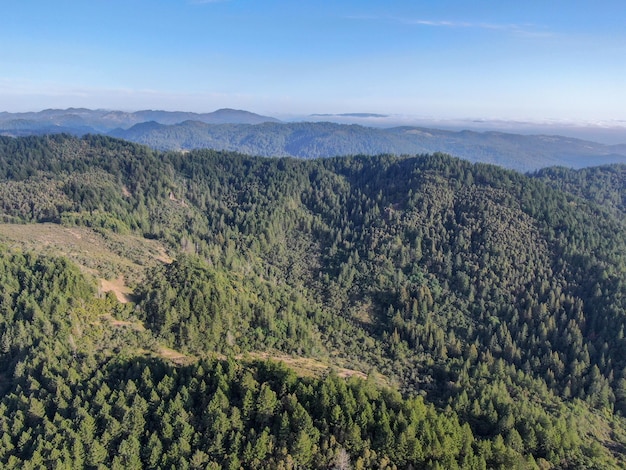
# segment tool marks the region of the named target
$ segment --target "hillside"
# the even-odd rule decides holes
[[[97,234],[100,245],[120,257],[108,278],[116,279],[119,270],[135,275],[132,303],[120,303],[112,296],[99,296],[85,255],[68,254],[62,239],[46,249],[37,242],[19,244],[12,225],[4,227],[5,244],[1,251],[0,385],[0,461],[5,468],[49,467],[164,468],[186,464],[189,468],[330,468],[425,468],[624,468],[626,464],[626,341],[623,334],[626,321],[626,231],[619,201],[607,206],[594,190],[606,169],[527,176],[490,165],[469,163],[441,154],[398,157],[387,155],[305,160],[255,157],[218,151],[164,152],[103,136],[58,136],[0,139],[0,216],[5,223],[24,224],[36,233],[49,226]],[[297,373],[264,357],[304,359],[330,367],[331,372]],[[624,188],[622,167],[608,167],[615,188]],[[342,368],[355,372],[349,380],[338,377]],[[184,359],[179,366],[167,360],[176,353]],[[153,260],[165,250],[173,259]]]
[[[555,166],[578,168],[626,162],[626,145],[611,145],[555,135],[522,135],[511,132],[478,131],[455,131],[409,126],[382,128],[324,122],[280,122],[274,118],[240,110],[222,109],[209,113],[170,112],[145,110],[132,113],[117,111],[80,109],[71,108],[66,110],[47,110],[35,113],[0,113],[0,135],[21,136],[66,133],[79,136],[87,134],[104,134],[147,145],[157,150],[179,150],[206,149],[234,151],[261,156],[289,156],[303,158],[388,154],[403,155],[442,152],[473,162],[489,163],[524,172]],[[371,117],[372,115],[349,114],[344,117]],[[318,119],[324,116],[311,116]]]
[[[555,188],[594,202],[604,209],[611,211],[619,218],[626,216],[626,165],[608,165],[577,170],[565,168],[548,168],[537,172],[533,175]]]
[[[279,122],[275,118],[260,115],[243,110],[237,110],[226,108],[207,113],[200,113],[173,111],[145,110],[134,112],[127,112],[111,110],[93,110],[83,108],[51,109],[36,112],[16,113],[0,112],[0,133],[23,135],[38,135],[64,132],[76,135],[82,135],[88,133],[106,133],[115,129],[125,129],[138,124],[152,121],[167,125],[175,124],[191,120],[199,122],[215,124],[233,123],[246,124],[257,124],[265,122]]]
[[[375,155],[383,153],[401,155],[443,152],[474,162],[490,163],[520,171],[528,171],[556,165],[578,168],[626,161],[626,145],[606,145],[567,137],[540,135],[524,135],[498,132],[451,131],[414,127],[375,128],[324,122],[286,123],[265,123],[257,125],[213,125],[192,121],[171,125],[158,125],[154,123],[139,124],[126,130],[112,131],[110,135],[122,138],[163,150],[185,150],[203,148],[234,151],[263,156],[289,156],[301,158],[314,158],[347,155]]]

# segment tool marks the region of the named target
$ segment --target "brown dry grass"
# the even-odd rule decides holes
[[[109,232],[99,232],[86,227],[67,227],[56,224],[45,223],[41,224],[0,224],[0,241],[13,248],[32,251],[49,255],[66,257],[80,267],[85,272],[101,280],[102,292],[113,291],[120,301],[132,300],[127,296],[131,291],[127,284],[136,284],[142,280],[146,269],[159,263],[168,263],[172,261],[164,246],[156,240],[149,240],[133,235],[122,235]]]
[[[132,294],[132,290],[126,285],[124,277],[121,274],[117,279],[113,280],[109,280],[103,279],[100,280],[100,288],[102,292],[113,292],[119,302],[123,303],[127,303],[133,300]]]
[[[185,365],[189,365],[197,360],[197,358],[190,356],[185,355],[173,349],[165,347],[159,347],[159,356],[176,364],[181,366]]]
[[[239,357],[245,359],[246,356],[252,359],[271,360],[283,363],[296,372],[300,376],[318,377],[332,369],[336,372],[338,376],[346,378],[354,376],[364,379],[368,378],[364,372],[340,367],[336,367],[312,358],[288,355],[277,352],[251,352]]]

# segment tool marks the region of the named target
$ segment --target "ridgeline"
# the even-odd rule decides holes
[[[578,171],[553,168],[529,176],[486,164],[473,164],[442,154],[399,157],[386,155],[305,160],[255,157],[221,151],[162,152],[106,136],[0,137],[0,216],[5,224],[25,224],[35,232],[48,225],[94,233],[116,258],[107,265],[85,250],[78,255],[58,237],[52,246],[5,235],[0,254],[0,465],[5,468],[474,468],[616,468],[626,466],[626,338],[626,232],[624,224],[624,167],[614,166]],[[131,292],[125,304],[98,289],[98,278],[113,279],[123,276]],[[308,358],[329,366],[323,373],[304,373],[268,357]],[[173,362],[162,353],[167,349],[185,360]],[[336,372],[341,369],[361,372],[346,379]]]

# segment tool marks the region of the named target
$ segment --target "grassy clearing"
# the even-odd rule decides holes
[[[283,363],[301,377],[314,377],[318,378],[326,374],[332,370],[340,377],[346,378],[355,377],[366,380],[369,376],[362,371],[341,367],[311,358],[298,356],[292,356],[275,351],[255,351],[236,356],[236,359],[241,360],[245,362],[255,360],[269,360]],[[386,377],[378,373],[374,373],[372,378],[377,385],[384,387],[389,387],[394,388],[390,380]]]
[[[66,257],[77,265],[86,273],[101,280],[102,292],[113,291],[120,301],[128,301],[131,290],[127,285],[134,286],[143,279],[146,269],[159,263],[168,263],[172,261],[163,245],[155,240],[149,240],[133,235],[121,235],[101,230],[95,230],[85,227],[66,227],[58,224],[45,223],[41,224],[0,224],[0,241],[14,249],[28,250],[49,255]]]
[[[173,349],[161,346],[159,349],[158,355],[161,357],[178,365],[188,365],[196,361],[197,358],[190,356],[185,355]]]
[[[132,289],[129,288],[126,284],[125,278],[121,274],[117,279],[113,280],[109,280],[103,279],[100,280],[100,288],[101,292],[113,292],[119,302],[123,303],[127,303],[133,301]]]
[[[14,249],[28,250],[50,255],[66,257],[76,264],[85,272],[98,280],[100,293],[113,292],[120,303],[134,302],[132,287],[143,281],[146,269],[159,263],[171,263],[172,259],[163,245],[155,240],[149,240],[131,235],[123,235],[82,227],[67,227],[56,224],[44,223],[42,224],[0,224],[0,241]],[[303,377],[320,377],[332,369],[341,377],[358,377],[366,380],[367,374],[362,371],[341,367],[311,358],[292,356],[275,351],[256,351],[237,356],[237,359],[250,360],[271,360],[283,363]],[[177,365],[187,365],[198,359],[162,345],[156,355]],[[129,322],[108,317],[103,319],[112,327],[130,327],[140,331],[145,330],[145,326],[138,322]],[[391,385],[386,377],[377,374],[374,380],[385,387]],[[368,310],[365,305],[362,314]]]
[[[247,357],[251,359],[271,360],[283,363],[295,371],[299,375],[304,376],[317,377],[323,374],[332,368],[336,371],[338,376],[345,377],[357,376],[364,379],[368,377],[364,372],[344,368],[340,368],[329,365],[312,358],[286,355],[278,352],[251,352],[243,356],[243,360]]]

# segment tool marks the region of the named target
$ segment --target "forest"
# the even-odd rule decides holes
[[[162,152],[111,137],[54,135],[18,138],[0,137],[0,461],[2,468],[134,469],[223,468],[549,469],[626,468],[626,166],[613,165],[577,170],[555,167],[527,175],[486,164],[473,164],[444,154],[351,156],[324,159],[266,158],[221,151]],[[96,246],[78,255],[76,247],[28,242],[45,229],[101,237],[122,261],[104,265],[95,258]],[[127,302],[103,291],[101,282],[123,278],[129,291]],[[168,258],[150,259],[135,241],[162,246]],[[33,237],[7,237],[15,227],[32,231]]]
[[[626,162],[626,145],[594,142],[602,134],[593,134],[590,140],[554,135],[559,130],[548,127],[536,135],[528,135],[523,129],[502,131],[448,130],[395,123],[391,116],[356,113],[345,115],[312,115],[313,122],[282,122],[269,116],[263,116],[241,110],[223,109],[204,114],[176,111],[140,111],[132,113],[102,109],[70,108],[66,109],[48,109],[38,112],[14,113],[0,112],[0,134],[13,137],[65,133],[78,136],[89,134],[101,134],[149,146],[154,149],[183,151],[208,148],[269,157],[325,158],[341,155],[414,154],[445,152],[472,162],[490,163],[524,172],[557,165],[576,168]],[[362,124],[343,124],[320,121],[326,119],[332,121],[338,119],[355,119]]]
[[[146,145],[159,150],[187,150],[205,148],[242,152],[247,154],[273,157],[280,156],[289,156],[301,158],[319,158],[339,155],[412,154],[439,152],[449,153],[473,162],[490,163],[519,171],[529,171],[556,165],[578,168],[594,165],[626,162],[626,145],[606,145],[579,139],[550,135],[526,135],[495,131],[479,132],[467,130],[456,131],[410,126],[383,128],[325,122],[295,122],[287,123],[269,122],[250,124],[232,123],[215,125],[194,120],[166,124],[162,121],[142,122],[125,129],[112,129],[107,135]],[[34,134],[50,131],[48,127],[40,130],[30,128],[22,131]],[[66,132],[82,135],[87,130],[68,128]],[[13,136],[16,131],[8,130]],[[0,133],[3,126],[0,120]]]

